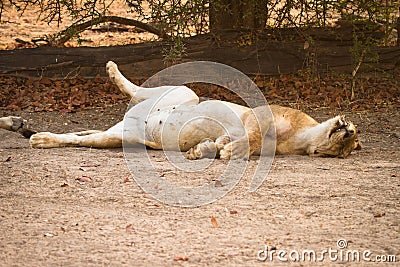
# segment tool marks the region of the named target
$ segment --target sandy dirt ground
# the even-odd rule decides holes
[[[251,175],[246,174],[235,188],[223,198],[211,204],[196,208],[170,207],[158,202],[141,190],[130,174],[121,149],[103,150],[84,148],[65,148],[45,150],[30,149],[27,140],[14,133],[0,130],[0,266],[254,266],[287,266],[272,253],[272,260],[259,261],[256,254],[267,245],[270,251],[297,251],[301,256],[304,250],[315,250],[319,259],[324,250],[338,250],[331,257],[350,251],[371,251],[367,258],[375,260],[377,256],[395,255],[398,263],[385,263],[378,266],[397,266],[400,259],[400,168],[399,135],[400,131],[399,110],[384,113],[369,113],[347,114],[360,128],[364,149],[352,154],[348,159],[312,158],[305,156],[279,156],[275,158],[270,175],[255,194],[248,191]],[[90,110],[74,113],[49,112],[37,113],[18,112],[40,131],[75,131],[89,129],[105,129],[121,119],[126,106],[120,105],[111,108]],[[211,183],[218,177],[218,171],[209,171],[207,176],[200,176],[196,173],[181,175],[173,169],[160,169],[160,173],[175,181]],[[293,263],[294,266],[308,266],[312,264],[328,266],[339,264],[326,254],[322,263],[311,263],[307,260]],[[166,160],[161,151],[148,151],[155,164],[162,165]],[[344,266],[375,266],[376,263],[346,261],[344,256]],[[327,109],[308,112],[319,120],[327,119]],[[225,167],[227,163],[218,159],[213,165],[214,170]],[[341,239],[347,240],[347,248],[339,249],[336,242]],[[257,157],[249,161],[249,170],[257,165]],[[0,116],[10,115],[0,110]],[[291,260],[288,254],[282,257]]]

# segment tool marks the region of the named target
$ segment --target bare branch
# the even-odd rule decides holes
[[[121,17],[115,16],[100,16],[102,17],[95,18],[85,22],[77,24],[73,24],[66,29],[55,35],[56,37],[52,44],[59,46],[63,45],[66,42],[72,38],[77,34],[82,32],[91,27],[98,24],[108,22],[112,22],[125,25],[133,26],[154,34],[164,39],[168,39],[170,37],[166,33],[154,27],[149,24],[144,23],[137,20],[129,19]]]

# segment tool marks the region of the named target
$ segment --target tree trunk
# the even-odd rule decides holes
[[[399,17],[397,19],[397,26],[396,24],[397,30],[396,28],[397,32],[397,46],[400,46],[400,14]],[[400,6],[399,8],[399,13],[400,11]]]
[[[143,81],[166,67],[162,55],[166,45],[161,42],[153,42],[140,44],[112,47],[102,47],[94,48],[86,47],[72,48],[42,47],[34,49],[0,50],[0,75],[41,78],[46,77],[65,79],[78,76],[85,77],[107,76],[105,69],[106,61],[111,60],[116,62],[124,75],[132,79],[139,79]],[[279,36],[285,39],[281,41],[272,41],[268,39],[258,39],[258,49],[254,49],[254,45],[238,47],[235,42],[243,32],[229,31],[219,33],[224,42],[216,43],[211,35],[199,35],[185,40],[185,53],[178,62],[209,61],[222,63],[237,69],[250,76],[263,75],[276,75],[294,73],[298,70],[304,69],[304,63],[310,55],[304,48],[304,39],[296,35],[296,29],[289,29],[281,31]],[[350,51],[353,46],[353,35],[349,34],[347,29],[340,28],[336,29],[309,29],[306,34],[312,36],[316,48],[314,58],[318,59],[313,68],[321,73],[328,70],[339,73],[350,73],[354,68]],[[378,54],[379,58],[378,62],[373,61],[373,58],[363,58],[363,63],[358,72],[383,70],[389,72],[400,67],[400,47],[372,47],[372,52]],[[167,84],[172,84],[173,80],[162,80]],[[3,89],[0,83],[0,91]]]
[[[267,17],[267,0],[217,0],[213,1],[210,1],[210,31],[219,30],[245,29],[256,30],[261,30],[265,29]]]

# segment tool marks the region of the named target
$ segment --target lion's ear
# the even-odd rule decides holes
[[[357,139],[356,144],[355,150],[361,150],[363,146],[363,144],[359,141]]]

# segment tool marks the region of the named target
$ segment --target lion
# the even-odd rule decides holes
[[[110,61],[105,65],[110,78],[122,92],[128,95],[134,105],[126,114],[124,120],[105,131],[92,130],[80,132],[59,134],[48,132],[41,132],[37,133],[25,127],[25,123],[21,118],[15,117],[0,118],[0,128],[20,132],[29,139],[31,148],[81,147],[104,148],[115,148],[122,147],[123,142],[142,144],[154,149],[175,150],[184,152],[187,159],[194,160],[203,158],[216,157],[222,159],[247,159],[264,151],[263,145],[268,147],[269,140],[276,140],[276,147],[271,144],[270,148],[275,149],[275,154],[287,155],[291,154],[306,155],[317,157],[336,157],[345,158],[354,150],[361,149],[362,145],[358,138],[358,133],[354,124],[343,116],[337,116],[320,123],[300,110],[276,105],[260,106],[252,109],[238,104],[217,100],[199,101],[199,97],[189,88],[185,86],[163,86],[151,88],[145,88],[135,85],[122,75],[115,63]],[[124,128],[124,122],[130,126]]]

